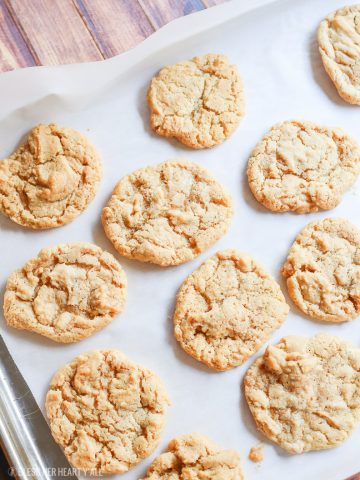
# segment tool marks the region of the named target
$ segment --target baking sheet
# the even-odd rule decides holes
[[[218,249],[235,247],[251,254],[279,280],[286,294],[279,272],[289,247],[298,231],[310,221],[328,216],[346,217],[359,227],[360,196],[359,186],[353,188],[335,210],[308,215],[274,214],[264,209],[252,198],[245,176],[246,161],[254,145],[273,123],[286,119],[306,119],[329,125],[341,126],[360,141],[359,107],[349,105],[341,100],[323,69],[316,44],[316,31],[319,21],[329,12],[343,5],[343,0],[293,0],[267,1],[237,0],[173,22],[131,51],[104,62],[49,68],[37,67],[1,75],[0,158],[7,156],[31,127],[40,122],[53,122],[78,129],[88,135],[103,155],[104,176],[99,192],[87,211],[70,224],[50,231],[28,231],[0,215],[0,280],[3,293],[7,276],[46,246],[69,241],[91,241],[115,254],[128,275],[129,293],[125,312],[102,331],[77,344],[59,345],[33,334],[8,329],[0,318],[1,331],[14,358],[42,408],[49,381],[56,370],[79,353],[97,348],[119,348],[135,361],[143,364],[157,372],[165,383],[173,404],[167,414],[167,424],[159,446],[154,454],[121,478],[127,480],[141,478],[152,460],[174,436],[197,431],[209,436],[223,446],[240,450],[247,479],[340,480],[360,470],[360,426],[344,445],[332,450],[291,456],[273,445],[257,432],[244,400],[241,381],[247,368],[260,352],[242,366],[224,373],[214,373],[185,354],[173,338],[171,318],[176,291],[187,275]],[[122,259],[106,238],[100,223],[100,212],[117,180],[134,169],[162,161],[175,156],[182,156],[208,167],[232,192],[236,214],[227,235],[197,259],[181,266],[165,269]],[[245,83],[247,113],[236,133],[222,145],[210,150],[192,151],[175,142],[156,136],[150,129],[145,97],[149,80],[162,66],[208,52],[225,53],[238,66]],[[289,334],[311,335],[321,331],[331,332],[360,344],[360,319],[341,325],[322,324],[303,317],[290,301],[291,311],[286,322],[271,338],[272,343]],[[252,464],[247,458],[249,448],[263,441],[265,458],[261,465]]]

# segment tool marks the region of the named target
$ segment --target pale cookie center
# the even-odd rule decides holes
[[[243,336],[248,328],[250,323],[247,310],[243,307],[243,302],[239,299],[235,297],[224,298],[223,303],[217,303],[213,304],[208,312],[201,314],[192,313],[189,318],[189,321],[193,328],[195,335],[201,333],[208,337],[208,341],[219,339],[233,338],[235,340],[239,337]]]
[[[65,329],[68,324],[75,320],[81,323],[81,319],[93,319],[97,316],[115,312],[117,303],[115,287],[108,285],[100,279],[98,275],[92,276],[90,270],[76,266],[63,264],[58,264],[42,275],[34,296],[33,307],[38,321],[44,325],[49,325],[61,329]]]
[[[282,178],[282,185],[290,191],[300,188],[307,188],[307,182],[319,182],[319,176],[328,176],[331,172],[335,170],[339,162],[337,147],[333,140],[326,135],[314,132],[298,131],[296,137],[281,137],[276,144],[276,157],[277,163],[269,168],[269,179],[276,178],[279,174]]]
[[[38,191],[37,196],[38,200],[44,200],[49,202],[63,200],[67,198],[76,188],[79,182],[79,175],[70,166],[65,156],[58,156],[54,160],[39,165],[36,169],[36,176],[39,185],[44,188]]]

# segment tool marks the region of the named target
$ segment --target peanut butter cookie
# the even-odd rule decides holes
[[[340,202],[344,193],[354,184],[360,172],[360,146],[342,130],[338,129],[320,126],[310,122],[286,121],[275,125],[271,129],[256,146],[248,162],[247,174],[250,188],[258,201],[270,210],[278,212],[293,211],[299,213],[315,212],[321,209],[327,210],[336,207]]]
[[[174,330],[175,336],[184,350],[198,360],[217,370],[226,370],[241,365],[267,341],[274,330],[280,327],[290,311],[279,286],[273,278],[249,256],[234,250],[219,251],[207,260],[185,280],[178,293],[174,319]]]
[[[147,97],[151,112],[151,127],[160,135],[167,137],[173,137],[188,146],[195,149],[208,148],[222,143],[237,127],[244,114],[244,100],[243,85],[236,66],[230,64],[227,58],[223,55],[208,54],[196,57],[191,60],[168,66],[162,69],[157,76],[152,79]]]
[[[189,479],[244,480],[239,455],[235,450],[223,450],[208,438],[197,433],[193,433],[176,438],[169,443],[167,452],[158,456],[152,463],[149,468],[146,477],[142,480],[172,480]]]
[[[35,229],[44,229],[61,226],[71,221],[84,210],[95,196],[102,174],[102,169],[99,156],[95,149],[85,137],[78,132],[69,128],[60,128],[54,124],[48,125],[39,125],[31,130],[27,139],[10,157],[0,161],[0,211],[18,224]]]
[[[233,212],[231,198],[222,185],[211,176],[207,170],[197,164],[180,159],[173,159],[160,164],[140,169],[122,178],[115,188],[107,205],[103,210],[102,220],[105,231],[119,253],[129,258],[157,264],[162,266],[177,265],[191,260],[217,241],[227,231]]]
[[[315,319],[331,322],[342,322],[354,319],[360,312],[360,233],[347,219],[327,218],[323,220],[312,222],[301,231],[289,251],[287,259],[282,269],[282,274],[286,278],[289,294],[297,306],[306,314]]]
[[[268,438],[290,453],[301,453],[312,450],[320,450],[337,446],[347,439],[360,419],[360,350],[339,338],[328,334],[319,334],[311,338],[296,336],[285,337],[277,345],[268,347],[264,355],[255,361],[248,370],[244,379],[246,399],[258,429]]]
[[[101,329],[112,321],[117,314],[123,311],[126,299],[126,276],[120,265],[113,256],[95,245],[83,243],[71,243],[41,250],[36,258],[30,260],[20,269],[14,272],[8,279],[4,299],[4,316],[9,326],[38,333],[58,342],[67,343],[78,341]]]
[[[102,350],[89,352],[79,356],[56,373],[52,380],[46,398],[46,410],[52,433],[56,441],[60,445],[71,464],[82,471],[97,475],[123,473],[127,471],[153,452],[157,445],[164,425],[166,409],[169,403],[168,397],[160,379],[151,371],[130,361],[127,357],[117,350]]]
[[[360,105],[360,4],[356,4],[349,6],[345,6],[330,14],[321,22],[318,31],[318,38],[319,48],[323,63],[326,71],[334,83],[340,96],[346,101],[352,104]]]

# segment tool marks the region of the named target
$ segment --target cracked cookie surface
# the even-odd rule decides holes
[[[193,259],[226,233],[233,213],[231,197],[222,185],[211,176],[207,170],[197,164],[180,159],[174,159],[159,164],[140,169],[122,178],[115,188],[107,205],[103,210],[102,221],[106,234],[120,254],[130,258],[163,266],[177,265]]]
[[[193,433],[175,438],[169,443],[167,452],[160,455],[152,462],[143,480],[166,480],[197,479],[242,480],[244,479],[240,462],[240,457],[237,451],[222,449],[208,438],[197,433]]]
[[[346,101],[352,104],[360,105],[360,4],[355,5],[346,6],[328,15],[320,24],[318,31],[318,40],[320,52],[325,69],[335,85],[340,96]]]
[[[35,229],[46,229],[60,226],[71,221],[84,210],[95,196],[102,174],[102,169],[99,155],[87,139],[81,133],[69,128],[61,128],[52,123],[48,125],[39,125],[31,130],[25,142],[9,157],[0,162],[0,211],[15,222],[23,226]]]
[[[62,343],[76,342],[103,328],[112,321],[117,314],[123,311],[126,299],[127,280],[123,269],[113,256],[95,245],[83,243],[71,243],[41,250],[37,256],[11,275],[8,280],[4,298],[4,314],[7,324],[18,329],[30,330]]]
[[[273,278],[249,256],[234,250],[219,251],[207,260],[185,280],[178,293],[174,318],[174,334],[184,350],[196,359],[217,370],[226,370],[241,365],[266,342],[274,330],[280,327],[290,311],[279,286]]]
[[[160,135],[167,137],[173,137],[188,146],[195,149],[208,148],[223,142],[237,127],[245,112],[243,86],[236,66],[230,64],[228,60],[224,55],[209,54],[196,57],[191,60],[168,66],[162,69],[157,76],[152,79],[147,97],[151,112],[150,126]]]
[[[344,193],[354,184],[360,172],[360,146],[344,132],[340,129],[320,126],[310,122],[286,121],[273,126],[270,130],[256,146],[249,160],[247,170],[249,185],[256,199],[270,210],[279,212],[292,211],[299,213],[315,212],[321,209],[331,209],[337,206],[340,202]]]
[[[312,222],[301,231],[289,251],[287,259],[282,269],[282,274],[286,278],[289,295],[295,303],[306,315],[319,320],[331,322],[342,322],[352,320],[360,314],[360,231],[347,220],[338,218],[327,218],[323,220]]]
[[[268,347],[264,355],[253,363],[245,375],[245,395],[258,429],[267,437],[290,453],[301,453],[312,450],[319,450],[337,446],[347,439],[360,419],[360,350],[336,336],[322,333],[310,338],[295,336],[284,337],[277,345]]]
[[[101,474],[125,473],[144,458],[151,454],[158,444],[165,420],[166,408],[169,402],[166,392],[159,378],[151,371],[134,363],[118,350],[100,350],[86,353],[77,357],[56,373],[52,380],[46,398],[46,410],[52,433],[56,441],[64,450],[65,455],[74,467],[86,472]]]

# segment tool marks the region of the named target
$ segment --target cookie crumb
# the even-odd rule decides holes
[[[250,449],[248,457],[251,461],[255,463],[259,463],[262,462],[264,457],[263,452],[263,447],[261,444],[260,446],[254,447],[253,447]]]

